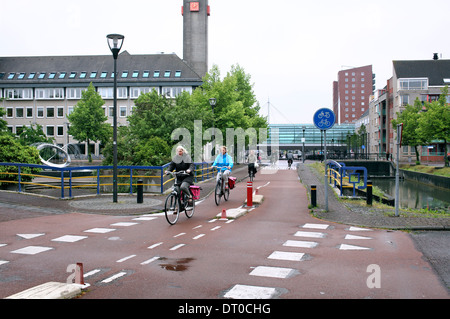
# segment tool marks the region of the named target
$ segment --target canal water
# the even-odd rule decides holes
[[[399,182],[400,208],[406,208],[419,209],[423,208],[427,209],[443,209],[450,210],[450,189],[439,188],[416,182],[407,180],[400,180]],[[379,187],[382,191],[395,198],[395,178],[391,179],[377,179],[373,178],[373,185]]]

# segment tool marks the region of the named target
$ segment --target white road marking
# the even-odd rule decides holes
[[[221,228],[221,226],[217,226],[213,228],[212,227],[211,231],[217,230],[217,229]]]
[[[163,242],[159,242],[159,243],[154,244],[146,248],[151,249],[152,249],[163,244]]]
[[[347,234],[346,235],[344,239],[352,240],[365,239],[372,239],[374,238],[362,236],[359,236]]]
[[[341,250],[371,250],[371,248],[364,247],[352,245],[342,244],[339,246],[340,251]]]
[[[0,265],[2,265],[10,262],[5,260],[0,260]]]
[[[301,261],[303,257],[305,254],[304,253],[286,252],[279,251],[275,251],[267,258],[271,259],[282,260],[297,261]]]
[[[152,257],[152,258],[145,261],[139,264],[144,265],[145,265],[150,263],[154,261],[159,259],[161,257],[157,256],[154,256],[156,257]]]
[[[148,221],[156,219],[158,217],[136,217],[138,218],[134,218],[131,220],[142,221]]]
[[[290,277],[295,274],[296,270],[294,269],[289,268],[275,267],[259,266],[249,273],[251,274],[249,275],[266,277],[279,278],[286,278]]]
[[[319,244],[316,242],[304,241],[300,241],[288,240],[283,244],[283,246],[294,247],[309,248],[313,248],[317,246]]]
[[[69,235],[65,235],[60,237],[50,240],[52,241],[59,242],[69,242],[71,243],[82,240],[83,239],[88,238],[88,236],[81,236]]]
[[[120,222],[116,223],[110,225],[112,226],[120,226],[127,227],[139,224],[140,223],[128,222]]]
[[[319,238],[323,238],[327,235],[325,233],[317,232],[313,232],[297,231],[294,235],[294,236],[301,237],[306,237]]]
[[[125,257],[116,261],[118,263],[120,263],[132,258],[136,257],[136,255],[132,255]]]
[[[104,283],[109,283],[116,279],[117,279],[127,274],[125,273],[127,272],[120,272],[116,274],[103,280],[103,281],[100,282]]]
[[[184,244],[179,244],[169,249],[172,251],[176,250],[186,245]]]
[[[307,224],[303,225],[303,228],[321,229],[326,229],[330,226],[326,224],[317,224],[305,223]]]
[[[99,233],[106,233],[111,232],[116,230],[117,229],[105,228],[93,228],[91,229],[86,230],[83,232]]]
[[[18,234],[16,235],[25,239],[30,239],[45,235],[45,233],[40,233],[36,234]]]
[[[29,246],[10,252],[13,253],[22,254],[33,255],[50,250],[54,249],[50,247],[34,246]]]
[[[349,228],[349,231],[372,231],[372,229],[365,228],[353,227],[353,226]]]
[[[95,269],[91,271],[90,271],[86,273],[85,273],[83,277],[86,278],[96,274],[97,273],[101,271],[100,269]]]
[[[184,235],[187,233],[182,232],[184,233],[180,233],[172,237],[176,238]]]
[[[200,234],[192,238],[193,239],[195,240],[200,238],[206,235],[204,234]]]
[[[277,290],[275,288],[267,287],[254,286],[244,285],[237,284],[227,292],[224,296],[224,298],[239,299],[271,299],[277,294]]]

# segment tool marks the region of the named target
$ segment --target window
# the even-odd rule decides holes
[[[33,72],[29,74],[28,79],[34,79],[34,78],[36,74],[37,73]]]
[[[74,79],[76,76],[77,72],[71,72],[71,73],[69,77],[70,79]]]
[[[125,106],[120,106],[119,109],[119,117],[126,117],[127,115],[127,107]]]
[[[8,78],[9,79],[13,79],[15,75],[15,73],[13,72],[11,73],[9,73]]]
[[[16,89],[7,89],[6,92],[6,96],[7,98],[12,100],[17,99],[33,99],[33,92],[31,88],[27,89],[23,89],[20,88]]]
[[[424,90],[428,89],[428,79],[417,79],[412,78],[408,79],[399,79],[398,82],[399,82],[398,89],[401,90]]]
[[[96,78],[97,74],[96,70],[95,72],[94,70],[92,73],[91,71],[90,78]]]
[[[64,116],[64,107],[60,106],[58,107],[57,108],[57,117],[59,118],[63,118]]]
[[[113,98],[113,93],[114,89],[111,87],[105,88],[101,87],[103,88],[98,88],[98,92],[102,98],[106,98],[111,99]]]
[[[46,112],[46,117],[49,118],[54,118],[55,116],[55,111],[54,107],[47,107]]]
[[[14,117],[19,118],[23,118],[24,116],[24,108],[22,107],[16,107],[16,116]]]
[[[6,117],[8,118],[12,118],[13,116],[13,108],[8,107],[6,110]]]
[[[59,79],[64,79],[66,75],[66,72],[61,72],[59,76]]]
[[[175,73],[175,77],[181,77],[181,70],[177,70]]]
[[[166,70],[164,74],[164,78],[165,76],[166,78],[171,76],[171,71],[170,70]]]
[[[400,95],[401,103],[402,106],[405,106],[409,104],[409,95]]]
[[[100,78],[106,78],[108,73],[108,72],[103,71],[100,76]]]
[[[61,125],[57,126],[57,136],[64,136],[64,126],[59,126]]]
[[[46,135],[49,136],[54,136],[54,127],[53,125],[49,125],[47,126],[46,127]]]
[[[127,87],[118,87],[117,90],[117,98],[121,98],[124,99],[128,97],[127,92]]]
[[[45,71],[44,73],[40,73],[38,77],[38,79],[44,79],[46,74]]]
[[[44,108],[42,107],[37,107],[37,118],[43,118],[44,116]]]
[[[18,79],[23,79],[25,77],[25,73],[21,72],[23,73],[19,73]]]
[[[139,74],[139,71],[133,71],[132,77],[135,78],[137,78]]]
[[[67,99],[81,99],[83,89],[84,90],[86,89],[81,88],[67,88]]]
[[[56,75],[56,73],[54,72],[52,72],[50,73],[48,78],[50,79],[54,79]]]
[[[154,71],[153,76],[153,77],[158,78],[160,76],[160,72],[161,71],[158,70]]]
[[[32,118],[33,116],[33,107],[27,107],[26,110],[26,117],[28,118]]]
[[[144,78],[148,78],[149,76],[150,71],[143,71],[143,73],[142,77]]]
[[[87,72],[84,71],[80,73],[80,79],[82,79],[86,78]]]
[[[64,88],[48,88],[46,89],[37,89],[35,90],[36,94],[36,99],[64,99]]]
[[[128,71],[123,71],[121,77],[123,78],[127,78],[128,76]]]

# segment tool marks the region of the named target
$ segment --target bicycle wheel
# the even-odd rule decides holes
[[[177,197],[175,194],[171,194],[166,198],[165,205],[165,216],[170,225],[174,225],[177,221],[179,217],[180,209],[179,202]]]
[[[228,201],[230,192],[230,189],[228,188],[226,188],[223,194],[225,201]]]
[[[185,213],[188,218],[190,218],[194,215],[195,209],[195,200],[192,199],[192,206],[191,206],[187,204],[185,206]],[[185,198],[185,203],[187,203],[187,198]]]
[[[220,180],[216,183],[215,192],[215,202],[217,206],[221,203],[220,202],[222,194],[221,186],[221,182]]]

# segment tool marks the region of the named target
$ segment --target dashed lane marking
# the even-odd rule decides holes
[[[176,250],[186,245],[184,244],[179,244],[169,249],[172,251]]]
[[[349,229],[349,231],[372,231],[372,229],[364,228],[355,227],[351,226]]]
[[[192,238],[192,239],[196,240],[206,235],[204,234],[200,234],[196,236]]]
[[[76,242],[82,240],[86,238],[88,238],[88,236],[81,236],[69,235],[65,235],[60,237],[50,240],[52,241],[59,242],[66,242],[71,243]]]
[[[116,230],[117,229],[105,228],[93,228],[91,229],[86,230],[83,232],[99,233],[106,233],[111,232]]]
[[[126,272],[120,272],[116,274],[101,281],[101,283],[109,283],[127,274]]]
[[[163,242],[159,242],[159,243],[154,244],[148,247],[148,249],[152,249],[157,247],[163,244]]]
[[[250,275],[257,276],[265,277],[280,278],[286,278],[291,277],[296,274],[298,273],[298,271],[294,269],[290,268],[274,267],[262,266],[257,266],[255,269],[250,272]]]
[[[253,286],[237,284],[231,288],[228,292],[224,294],[224,298],[237,299],[270,299],[275,297],[278,293],[276,288],[256,286]]]
[[[0,265],[2,265],[10,262],[5,260],[0,260]]]
[[[360,236],[353,235],[347,234],[346,235],[344,239],[349,240],[356,240],[363,239],[361,240],[373,239],[372,237]]]
[[[301,261],[305,254],[303,253],[287,252],[279,251],[275,251],[269,256],[267,257],[270,259],[282,260],[295,261]]]
[[[318,244],[317,242],[303,241],[287,240],[283,245],[283,246],[294,247],[309,248],[313,248],[317,246]]]
[[[317,224],[307,223],[301,227],[303,227],[303,228],[320,229],[326,229],[330,226],[326,224]]]
[[[45,233],[40,233],[36,234],[18,234],[16,235],[25,239],[30,239],[38,237],[45,235]]]
[[[112,226],[120,226],[127,227],[139,224],[140,223],[130,222],[120,222],[116,223],[110,225]]]
[[[144,265],[154,262],[153,261],[159,260],[157,259],[161,258],[158,256],[154,256],[156,257],[153,257],[139,264]]]
[[[11,253],[22,254],[33,255],[50,250],[54,249],[50,247],[34,246],[29,246],[17,250],[11,251]]]
[[[136,255],[132,255],[125,257],[116,261],[117,263],[121,263],[129,259],[136,257]]]
[[[297,231],[294,235],[294,236],[299,237],[306,237],[319,238],[323,238],[327,235],[325,233],[317,232],[313,232]]]
[[[339,247],[340,250],[371,250],[371,248],[358,246],[345,244],[341,244]]]

